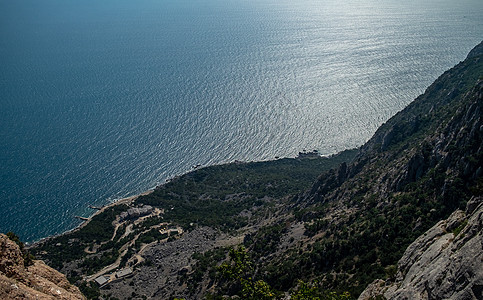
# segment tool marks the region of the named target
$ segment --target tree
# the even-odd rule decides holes
[[[255,280],[252,275],[253,271],[253,264],[250,259],[250,257],[245,247],[242,246],[235,249],[233,247],[229,252],[229,261],[225,262],[218,267],[218,271],[221,273],[222,277],[235,283],[239,283],[241,287],[240,294],[241,299],[253,300],[258,299],[265,300],[276,299],[276,292],[271,288],[269,284],[262,280]]]
[[[333,291],[322,290],[320,286],[315,282],[311,283],[307,283],[300,280],[298,282],[298,286],[296,290],[291,293],[291,298],[289,299],[296,300],[347,300],[351,299],[349,292],[340,293],[340,294]]]

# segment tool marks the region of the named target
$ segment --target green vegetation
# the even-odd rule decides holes
[[[158,228],[154,228],[146,232],[141,234],[136,240],[135,244],[135,248],[139,249],[142,244],[148,244],[150,243],[168,238],[168,234],[166,233],[162,234],[160,233]]]
[[[84,296],[86,296],[87,299],[98,299],[100,295],[99,287],[94,283],[92,282],[89,283],[83,282],[79,285],[79,289]]]
[[[231,289],[235,295],[239,295],[241,299],[253,300],[260,299],[267,300],[272,299],[276,299],[277,294],[264,280],[256,280],[254,277],[254,265],[250,258],[250,256],[244,247],[240,247],[238,248],[233,248],[229,250],[229,260],[225,262],[218,267],[218,270],[222,278],[227,280],[231,287]]]
[[[112,250],[110,251],[106,251],[99,256],[95,256],[88,258],[84,259],[78,266],[84,269],[87,270],[87,275],[91,275],[100,270],[104,267],[109,265],[115,262],[119,255],[118,251]]]
[[[455,237],[459,235],[459,234],[466,226],[468,222],[468,220],[464,220],[459,226],[452,231],[452,233],[453,233]]]
[[[153,226],[163,223],[163,218],[161,217],[149,217],[142,222],[133,226],[133,229],[140,231],[143,231],[148,229],[152,227]]]
[[[275,252],[277,248],[280,243],[280,239],[286,231],[286,224],[282,222],[260,228],[254,235],[248,234],[245,236],[244,243],[245,246],[250,248],[250,250],[257,258],[268,255],[271,253]]]
[[[357,150],[348,150],[329,158],[322,157],[288,158],[272,161],[248,163],[234,163],[203,168],[191,172],[173,180],[157,189],[152,193],[137,199],[135,203],[151,205],[165,209],[165,219],[180,225],[184,228],[189,228],[191,224],[216,227],[226,231],[235,230],[247,225],[248,219],[239,215],[242,211],[256,207],[268,207],[272,205],[270,199],[278,199],[299,193],[308,187],[321,173],[353,159]]]
[[[224,289],[223,294],[236,295],[241,299],[251,300],[260,299],[270,300],[271,299],[282,299],[284,294],[276,290],[265,281],[261,279],[256,278],[255,265],[251,256],[245,247],[242,246],[237,248],[230,248],[228,255],[228,260],[222,263],[218,268],[219,275],[222,282],[221,287]],[[349,292],[338,293],[334,291],[324,290],[318,282],[306,283],[299,280],[296,287],[291,294],[291,299],[306,300],[347,300],[351,299]],[[211,295],[209,298],[217,299],[217,296]]]
[[[65,262],[69,262],[85,258],[89,255],[84,250],[88,248],[92,249],[95,244],[104,245],[109,242],[114,233],[114,228],[112,224],[118,214],[128,209],[127,205],[117,205],[108,208],[103,213],[95,215],[86,225],[72,232],[51,238],[38,244],[32,248],[32,252],[37,256],[43,259],[52,267],[58,270],[61,270]],[[115,250],[105,246],[100,250],[109,251],[109,254],[100,254],[105,258],[90,258],[81,264],[85,273],[93,273],[110,264],[111,261],[116,260],[119,254],[117,250],[123,245],[116,244]],[[112,246],[113,242],[108,245]]]
[[[205,273],[208,273],[209,278],[213,280],[215,279],[216,271],[217,264],[221,261],[225,259],[226,255],[226,248],[215,248],[215,249],[207,251],[203,254],[199,253],[194,253],[192,258],[197,261],[193,268],[193,272],[190,277],[188,283],[190,291],[193,291],[197,283],[201,281]]]
[[[296,300],[348,300],[352,298],[348,292],[344,292],[339,294],[333,291],[329,291],[323,290],[317,282],[311,283],[307,283],[300,280],[299,279],[297,287],[291,294],[291,299]]]
[[[382,205],[369,193],[357,200],[353,198],[353,205],[362,207],[358,211],[336,223],[320,218],[330,211],[328,206],[323,204],[315,204],[315,207],[321,206],[319,210],[308,208],[305,213],[297,214],[299,220],[307,221],[305,234],[310,238],[318,233],[324,235],[306,248],[302,253],[296,249],[291,249],[278,259],[273,260],[261,269],[268,283],[278,289],[285,290],[295,285],[299,278],[318,278],[324,286],[339,291],[349,290],[352,295],[359,295],[366,286],[376,278],[393,278],[390,266],[395,265],[411,242],[441,219],[446,217],[458,207],[462,208],[472,194],[457,178],[446,179],[445,173],[429,170],[427,174],[405,188],[403,192],[394,193],[384,199],[386,204]],[[442,194],[438,192],[444,183],[446,193]],[[456,228],[455,235],[462,229]],[[265,246],[271,242],[263,242]]]

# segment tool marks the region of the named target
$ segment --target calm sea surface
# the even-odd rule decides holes
[[[88,204],[100,205],[147,190],[173,176],[187,171],[195,164],[209,165],[237,160],[264,160],[280,156],[294,157],[302,149],[316,149],[326,155],[363,144],[379,126],[418,95],[441,73],[461,60],[483,38],[483,0],[372,1],[304,0],[58,0],[0,0],[0,232],[15,231],[27,242],[70,229],[79,224],[74,215],[89,216]]]

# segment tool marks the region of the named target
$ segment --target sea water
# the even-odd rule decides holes
[[[95,0],[0,0],[0,232],[15,231],[23,240],[31,241],[68,230],[80,224],[74,215],[89,216],[88,205],[103,205],[124,197],[139,193],[162,183],[168,178],[187,171],[195,164],[210,165],[238,160],[251,161],[294,156],[303,149],[329,154],[361,145],[370,138],[379,125],[403,108],[443,72],[461,60],[483,38],[483,0],[378,1],[374,0]]]

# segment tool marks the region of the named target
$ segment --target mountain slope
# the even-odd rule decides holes
[[[394,282],[388,281],[387,286],[385,280],[377,280],[367,287],[358,300],[367,300],[382,296],[389,299],[483,299],[483,253],[482,248],[483,232],[482,228],[483,222],[483,197],[473,198],[469,203],[465,212],[457,210],[447,219],[439,222],[410,245],[398,263],[398,270]]]
[[[352,164],[343,164],[337,169],[322,175],[308,192],[294,200],[292,206],[297,220],[303,222],[308,238],[300,242],[271,261],[264,270],[269,282],[281,290],[294,285],[299,276],[308,280],[319,279],[326,288],[349,289],[353,295],[358,295],[369,282],[378,277],[390,276],[395,264],[409,244],[438,221],[449,216],[456,208],[463,208],[469,197],[482,193],[483,142],[482,101],[483,45],[481,44],[472,50],[467,59],[442,75],[420,96],[406,108],[380,127],[373,137],[361,149]]]

